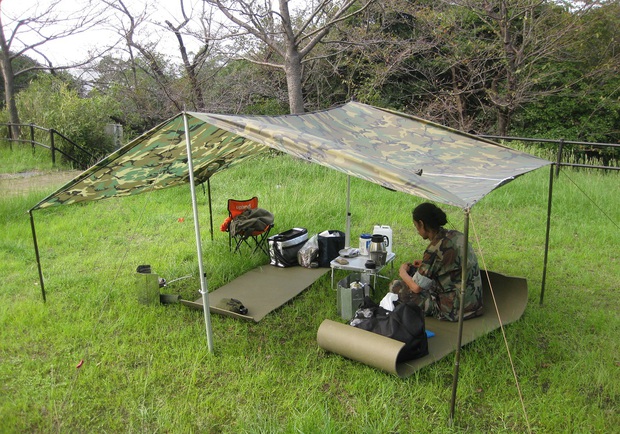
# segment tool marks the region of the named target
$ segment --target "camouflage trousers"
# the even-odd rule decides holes
[[[390,290],[393,292],[398,294],[398,301],[402,303],[407,303],[412,302],[419,306],[424,312],[426,316],[438,316],[440,310],[438,304],[438,299],[437,294],[433,291],[428,289],[424,289],[419,293],[415,293],[409,289],[405,283],[399,280],[394,280],[390,285]]]

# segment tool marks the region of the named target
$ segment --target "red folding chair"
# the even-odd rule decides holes
[[[270,231],[273,226],[273,215],[265,211],[266,214],[264,219],[259,219],[257,227],[247,227],[239,228],[243,225],[236,225],[235,219],[244,213],[249,210],[258,210],[258,198],[254,197],[247,200],[228,199],[228,207],[229,217],[221,228],[229,233],[229,250],[232,251],[233,239],[235,245],[234,252],[240,251],[240,247],[245,244],[252,248],[249,240],[252,240],[254,244],[252,254],[261,249],[265,254],[269,255],[267,241]]]

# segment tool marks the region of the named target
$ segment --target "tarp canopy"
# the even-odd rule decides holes
[[[392,189],[441,203],[468,209],[490,192],[520,175],[552,163],[546,160],[412,116],[355,102],[324,111],[297,115],[271,116],[251,116],[187,113],[195,182],[200,184],[219,171],[227,168],[270,147],[314,163],[320,164]],[[182,184],[190,181],[183,114],[179,114],[137,138],[84,172],[72,181],[34,206],[32,210],[54,206],[135,194]]]
[[[201,290],[209,350],[213,351],[206,275],[202,268],[202,254],[194,184],[207,181],[212,175],[270,147],[298,157],[381,185],[387,188],[464,209],[467,217],[472,206],[493,190],[523,174],[552,163],[546,160],[521,152],[411,116],[354,102],[336,108],[307,114],[279,116],[245,116],[196,113],[182,113],[144,134],[101,161],[30,209],[30,215],[42,293],[45,301],[45,293],[32,211],[37,209],[135,194],[190,182],[192,193],[198,258],[201,280]],[[451,413],[453,418],[461,343],[461,331],[457,339]],[[459,321],[459,330],[463,329],[462,310]],[[469,219],[465,218],[466,240]]]

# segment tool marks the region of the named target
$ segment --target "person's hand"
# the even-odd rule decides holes
[[[409,263],[403,263],[399,268],[399,275],[403,280],[410,276],[408,274],[409,267],[412,265]]]

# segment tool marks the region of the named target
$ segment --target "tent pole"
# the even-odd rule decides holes
[[[546,229],[545,248],[544,252],[543,273],[541,286],[540,305],[544,304],[543,303],[546,280],[548,257],[550,231],[552,202],[554,171],[553,163],[550,167],[549,187],[548,198],[547,216]]]
[[[209,206],[210,224],[210,228],[211,240],[213,243],[214,239],[213,221],[212,206],[212,198],[211,194],[210,177],[207,180],[208,194]]]
[[[450,424],[454,424],[454,419],[458,382],[460,358],[460,353],[462,340],[464,309],[464,303],[465,291],[467,280],[467,264],[469,237],[469,218],[470,210],[465,208],[464,213],[464,242],[462,255],[461,274],[461,286],[459,300],[459,317],[458,326],[457,345],[455,357],[453,379],[452,393],[450,411]]]
[[[35,228],[34,218],[33,217],[32,210],[29,210],[28,212],[30,216],[31,229],[33,237],[34,246],[36,258],[41,289],[43,301],[46,302],[46,295],[44,286],[44,282],[43,278],[38,245]]]
[[[345,247],[347,248],[351,247],[350,232],[351,217],[350,208],[350,192],[351,178],[349,174],[347,177],[347,195],[346,214],[346,218],[345,241]]]
[[[192,199],[193,213],[198,260],[201,287],[200,292],[202,295],[204,317],[209,351],[213,353],[213,339],[211,325],[206,275],[203,266],[202,246],[201,242],[200,229],[194,179],[193,166],[191,147],[189,126],[186,112],[183,113],[188,160],[188,164],[190,187]]]

